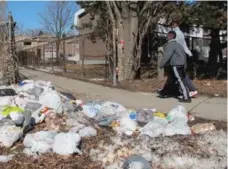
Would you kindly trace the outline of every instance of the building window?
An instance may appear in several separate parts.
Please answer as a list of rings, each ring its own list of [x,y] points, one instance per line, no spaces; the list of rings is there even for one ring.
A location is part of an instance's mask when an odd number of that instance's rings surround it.
[[[31,42],[24,42],[25,47],[26,46],[30,46],[31,44]]]

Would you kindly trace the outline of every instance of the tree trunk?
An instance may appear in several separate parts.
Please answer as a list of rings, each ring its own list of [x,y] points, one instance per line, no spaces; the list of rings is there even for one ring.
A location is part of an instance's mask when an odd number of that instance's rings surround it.
[[[60,54],[59,49],[60,51],[60,44],[61,42],[59,38],[56,42],[56,63],[59,64],[60,62],[59,63],[60,59],[60,55],[58,54]]]
[[[208,62],[208,63],[210,74],[213,78],[214,76],[215,78],[216,74],[218,63],[218,55],[221,55],[222,51],[221,53],[221,46],[219,34],[219,30],[215,29],[216,30],[212,30],[211,34],[212,34],[210,46],[210,48]],[[222,62],[222,58],[221,60],[220,58],[220,63]],[[221,58],[221,56],[219,57]]]
[[[122,34],[124,42],[124,49],[123,54],[119,55],[118,59],[119,77],[118,81],[132,80],[134,79],[139,68],[140,60],[137,59],[141,58],[139,56],[139,52],[140,52],[141,55],[141,51],[139,51],[138,51],[141,47],[141,43],[139,42],[138,35],[138,18],[136,17],[134,17],[130,14],[127,19],[126,19],[122,21],[123,25],[122,25],[124,29],[120,29],[120,31],[124,31],[119,33]],[[140,47],[139,49],[138,47],[139,45]]]
[[[43,51],[42,49],[43,53],[42,51],[43,59],[43,63],[42,61],[43,65],[43,68],[45,68],[45,46],[43,46]]]
[[[112,35],[113,39],[112,37],[113,49],[113,86],[116,86],[117,85],[117,81],[116,66],[117,55],[116,44],[116,29],[113,23],[112,26],[113,24]]]
[[[65,44],[66,46],[65,41],[64,39],[63,44],[63,67],[64,73],[67,73],[66,62],[66,57],[65,54],[66,56],[65,49]]]

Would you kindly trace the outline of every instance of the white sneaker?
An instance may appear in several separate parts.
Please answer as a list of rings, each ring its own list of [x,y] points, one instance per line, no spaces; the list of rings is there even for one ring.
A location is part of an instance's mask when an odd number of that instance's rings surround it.
[[[189,94],[191,98],[196,98],[198,94],[198,91],[191,91]]]

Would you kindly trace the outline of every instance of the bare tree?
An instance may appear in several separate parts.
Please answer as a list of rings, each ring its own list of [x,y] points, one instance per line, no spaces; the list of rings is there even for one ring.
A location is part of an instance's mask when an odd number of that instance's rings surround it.
[[[40,15],[41,19],[41,23],[44,27],[51,35],[56,37],[57,38],[56,47],[56,57],[57,63],[59,60],[59,51],[61,39],[65,32],[67,32],[70,28],[73,22],[73,18],[75,10],[75,5],[73,2],[67,1],[52,1],[47,5],[47,9],[45,13],[41,14]]]

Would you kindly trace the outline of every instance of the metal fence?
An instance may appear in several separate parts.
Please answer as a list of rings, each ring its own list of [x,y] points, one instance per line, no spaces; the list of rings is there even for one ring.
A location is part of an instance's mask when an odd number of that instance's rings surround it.
[[[92,79],[96,80],[103,79],[110,79],[112,76],[112,69],[109,63],[110,59],[106,52],[106,46],[104,42],[101,37],[96,37],[91,34],[86,34],[84,35],[66,37],[59,40],[52,38],[41,36],[31,39],[26,39],[17,41],[17,54],[19,61],[20,65],[26,67],[39,70],[71,77],[74,78]],[[151,73],[156,75],[157,54],[157,48],[153,46],[155,44],[150,44],[157,40],[153,36],[149,36],[147,41],[144,42],[145,49],[142,54],[142,69],[141,74],[146,74],[147,71],[154,71]],[[192,51],[197,60],[202,60],[207,62],[209,50],[210,50],[209,45],[211,40],[208,38],[201,38],[187,37],[186,42],[187,40],[188,45]],[[228,56],[225,48],[223,51],[224,58]],[[161,42],[158,46],[165,43],[165,40],[161,40],[161,37],[158,37]],[[57,48],[59,42],[59,51]]]

